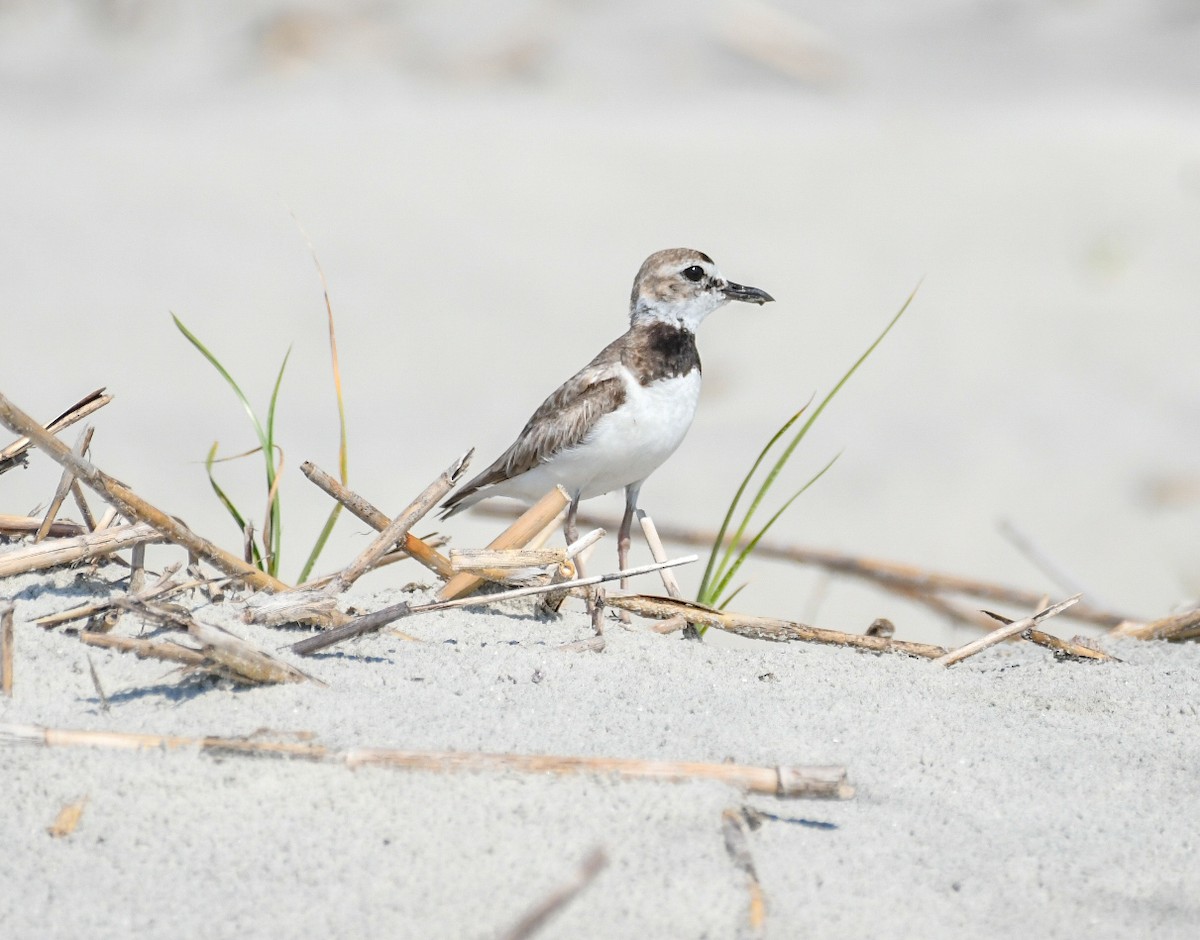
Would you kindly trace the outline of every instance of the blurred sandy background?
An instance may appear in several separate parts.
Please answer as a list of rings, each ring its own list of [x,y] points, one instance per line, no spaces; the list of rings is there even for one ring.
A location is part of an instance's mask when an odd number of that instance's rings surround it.
[[[779,524],[777,538],[953,570],[1063,594],[997,531],[998,519],[1015,522],[1068,569],[1093,599],[1147,617],[1199,593],[1200,429],[1200,3],[1187,2],[645,3],[336,3],[26,2],[0,1],[0,264],[4,273],[0,390],[43,420],[99,385],[118,396],[97,418],[96,463],[230,548],[240,540],[209,492],[200,461],[214,439],[230,454],[253,444],[234,397],[170,324],[171,310],[212,346],[262,409],[286,347],[294,345],[279,416],[286,453],[284,578],[294,578],[328,505],[295,469],[304,458],[335,469],[336,432],[320,284],[293,211],[316,247],[333,295],[349,414],[352,486],[392,513],[471,444],[481,466],[503,448],[546,394],[624,328],[629,282],[643,258],[655,249],[684,244],[712,253],[728,277],[768,289],[779,302],[762,309],[727,309],[704,324],[705,398],[688,442],[643,490],[643,505],[660,520],[714,527],[752,455],[780,422],[812,393],[823,394],[924,277],[917,302],[892,336],[824,416],[789,473],[793,488],[841,449],[841,461]],[[861,588],[758,562],[737,607],[855,630],[886,614],[913,640],[940,636],[932,616]],[[49,499],[58,471],[40,459],[0,480],[3,512],[22,512]],[[222,474],[259,520],[258,462]],[[352,520],[341,522],[321,569],[345,559],[368,535]],[[485,542],[498,523],[467,517],[446,527],[459,545]],[[403,568],[373,576],[378,586],[416,576]]]

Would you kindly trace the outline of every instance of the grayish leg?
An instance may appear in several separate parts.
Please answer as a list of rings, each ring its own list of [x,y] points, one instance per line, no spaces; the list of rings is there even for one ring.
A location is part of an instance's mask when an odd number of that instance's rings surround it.
[[[625,509],[618,535],[618,564],[620,570],[625,570],[628,566],[629,551],[631,546],[631,527],[642,482],[637,482],[626,486],[626,494]],[[620,584],[621,590],[628,590],[628,578],[622,578]]]

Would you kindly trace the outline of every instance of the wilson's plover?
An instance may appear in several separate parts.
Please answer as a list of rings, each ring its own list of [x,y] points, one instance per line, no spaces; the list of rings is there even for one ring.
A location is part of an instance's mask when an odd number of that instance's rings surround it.
[[[733,300],[762,304],[774,299],[763,290],[726,281],[708,255],[691,249],[669,249],[652,254],[642,265],[634,281],[630,304],[630,328],[543,402],[513,444],[485,470],[462,487],[442,505],[444,519],[486,498],[502,495],[533,503],[559,483],[572,496],[565,527],[568,543],[577,539],[575,519],[579,501],[625,487],[625,510],[617,541],[621,570],[627,566],[631,525],[642,483],[679,447],[695,416],[701,385],[701,363],[694,334],[706,316]]]

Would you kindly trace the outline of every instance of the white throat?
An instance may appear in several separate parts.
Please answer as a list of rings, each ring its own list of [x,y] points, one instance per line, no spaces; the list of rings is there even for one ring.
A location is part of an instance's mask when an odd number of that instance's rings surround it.
[[[702,321],[711,313],[729,303],[729,298],[718,292],[706,292],[695,297],[684,300],[651,300],[641,296],[631,309],[630,318],[633,325],[653,321],[658,321],[696,333]]]

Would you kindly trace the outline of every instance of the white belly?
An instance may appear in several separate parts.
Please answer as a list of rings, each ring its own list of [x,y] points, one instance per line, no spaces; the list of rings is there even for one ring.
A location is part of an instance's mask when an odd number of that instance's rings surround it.
[[[492,493],[501,493],[532,501],[542,496],[557,483],[572,493],[578,490],[584,500],[643,481],[677,449],[691,425],[699,399],[701,376],[699,370],[694,370],[686,376],[665,379],[644,387],[631,377],[626,377],[626,399],[621,408],[602,417],[579,445],[562,452],[547,462],[515,479],[492,488]]]

